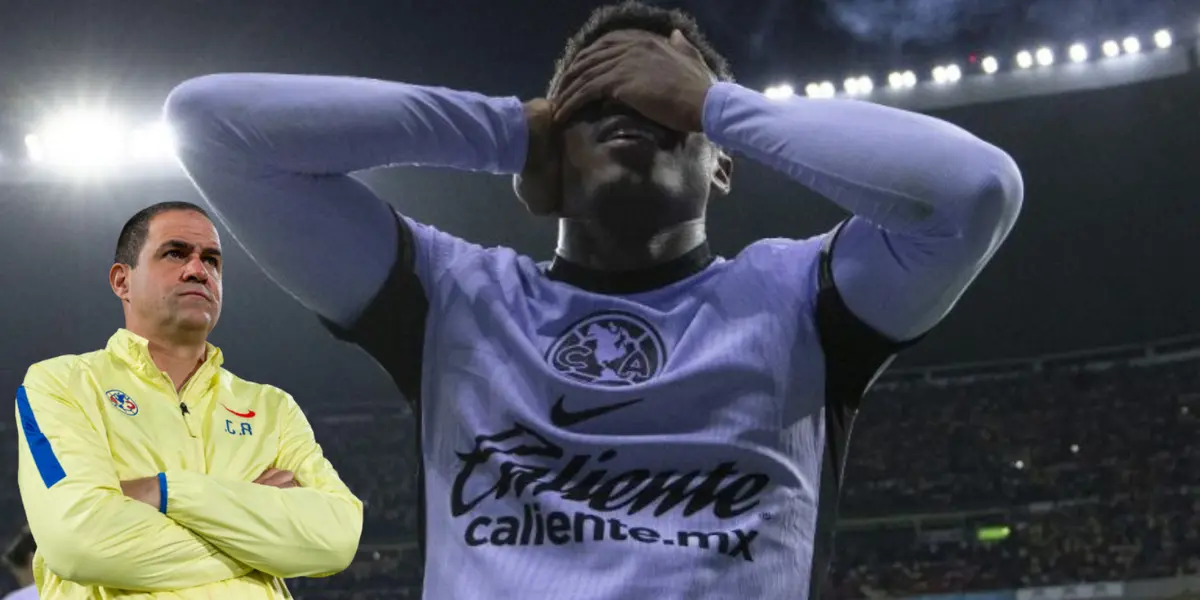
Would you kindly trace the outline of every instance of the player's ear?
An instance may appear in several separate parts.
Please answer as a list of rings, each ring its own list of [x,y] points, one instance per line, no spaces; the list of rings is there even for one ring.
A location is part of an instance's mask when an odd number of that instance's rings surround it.
[[[110,269],[109,278],[110,282],[110,286],[114,294],[123,301],[128,300],[129,288],[129,283],[131,266],[119,263],[114,263]]]
[[[716,154],[716,158],[711,176],[711,186],[713,194],[719,196],[725,196],[729,194],[731,190],[733,167],[733,158],[727,153],[714,145],[713,149]]]

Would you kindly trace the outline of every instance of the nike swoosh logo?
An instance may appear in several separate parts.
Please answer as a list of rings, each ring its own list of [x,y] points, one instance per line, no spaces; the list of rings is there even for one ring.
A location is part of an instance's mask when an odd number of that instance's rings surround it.
[[[552,424],[557,427],[564,428],[586,421],[590,420],[637,403],[642,402],[641,398],[635,399],[574,412],[566,410],[563,405],[565,396],[561,396],[551,408],[550,419]]]
[[[245,413],[240,413],[233,410],[227,407],[224,407],[227,411],[238,417],[243,418],[250,418],[254,417],[256,413],[252,410]]]

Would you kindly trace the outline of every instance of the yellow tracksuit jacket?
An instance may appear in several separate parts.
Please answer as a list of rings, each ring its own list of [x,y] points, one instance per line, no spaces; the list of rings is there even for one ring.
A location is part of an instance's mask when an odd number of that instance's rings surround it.
[[[326,576],[345,570],[355,555],[362,528],[362,506],[325,458],[302,411],[288,394],[274,387],[243,381],[221,367],[222,353],[210,344],[205,362],[178,393],[168,376],[152,363],[146,339],[120,329],[101,351],[55,358],[31,366],[17,394],[16,409],[19,428],[19,485],[30,528],[38,545],[33,568],[41,599],[171,598],[240,600],[291,598],[281,579],[302,576]],[[158,475],[160,487],[160,510],[123,496],[119,481]],[[301,487],[285,490],[249,483],[269,467],[292,471]]]

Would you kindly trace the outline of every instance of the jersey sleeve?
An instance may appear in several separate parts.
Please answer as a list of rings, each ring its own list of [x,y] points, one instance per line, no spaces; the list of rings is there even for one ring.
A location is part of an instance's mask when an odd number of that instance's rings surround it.
[[[472,92],[352,77],[245,73],[204,76],[184,82],[171,92],[163,112],[178,139],[176,154],[195,185],[241,246],[272,279],[316,314],[347,329],[355,324],[398,261],[396,229],[391,207],[352,174],[388,166],[432,166],[499,174],[519,173],[526,158],[528,128],[522,103],[516,97],[491,97]]]
[[[818,340],[824,363],[825,403],[830,413],[847,417],[857,410],[862,397],[875,379],[899,353],[921,341],[923,336],[897,342],[868,324],[848,307],[835,278],[834,249],[845,226],[845,222],[825,234],[802,240],[780,239],[763,240],[752,245],[738,258],[752,260],[774,290],[783,290],[774,301],[785,302],[783,310],[791,311],[797,319],[811,327]]]
[[[225,554],[207,541],[146,505],[123,495],[108,444],[104,441],[104,422],[68,394],[58,373],[37,364],[30,369],[16,398],[19,445],[18,483],[27,518],[44,564],[59,577],[80,584],[139,591],[160,591],[187,588],[238,577],[249,573],[251,568]]]
[[[397,258],[385,283],[351,327],[343,327],[327,319],[321,319],[326,327],[339,339],[358,345],[371,355],[388,373],[409,402],[416,405],[420,398],[422,363],[431,295],[436,285],[456,261],[484,251],[481,247],[434,228],[393,213],[398,241]]]
[[[931,117],[866,102],[793,98],[778,101],[732,83],[714,85],[705,105],[705,132],[722,147],[741,153],[784,174],[853,214],[833,249],[833,275],[840,298],[862,320],[894,340],[909,340],[924,334],[944,318],[1010,233],[1023,202],[1024,188],[1020,172],[1011,156],[959,127]]]
[[[202,536],[227,554],[258,570],[280,578],[329,576],[340,572],[349,566],[357,550],[363,523],[362,503],[345,485],[324,455],[303,412],[290,396],[286,396],[283,432],[275,468],[292,471],[301,487],[284,489],[185,471],[168,472],[164,476],[165,515]]]

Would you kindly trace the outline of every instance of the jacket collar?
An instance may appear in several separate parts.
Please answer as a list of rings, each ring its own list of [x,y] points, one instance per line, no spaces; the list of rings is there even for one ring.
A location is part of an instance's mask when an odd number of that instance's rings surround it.
[[[154,362],[149,351],[149,340],[126,329],[121,328],[110,337],[105,350],[126,363],[134,370],[148,379],[156,379],[162,376],[162,372]],[[211,343],[206,342],[207,353],[204,361],[192,376],[192,380],[201,381],[211,384],[220,373],[220,368],[223,363],[223,352]]]

